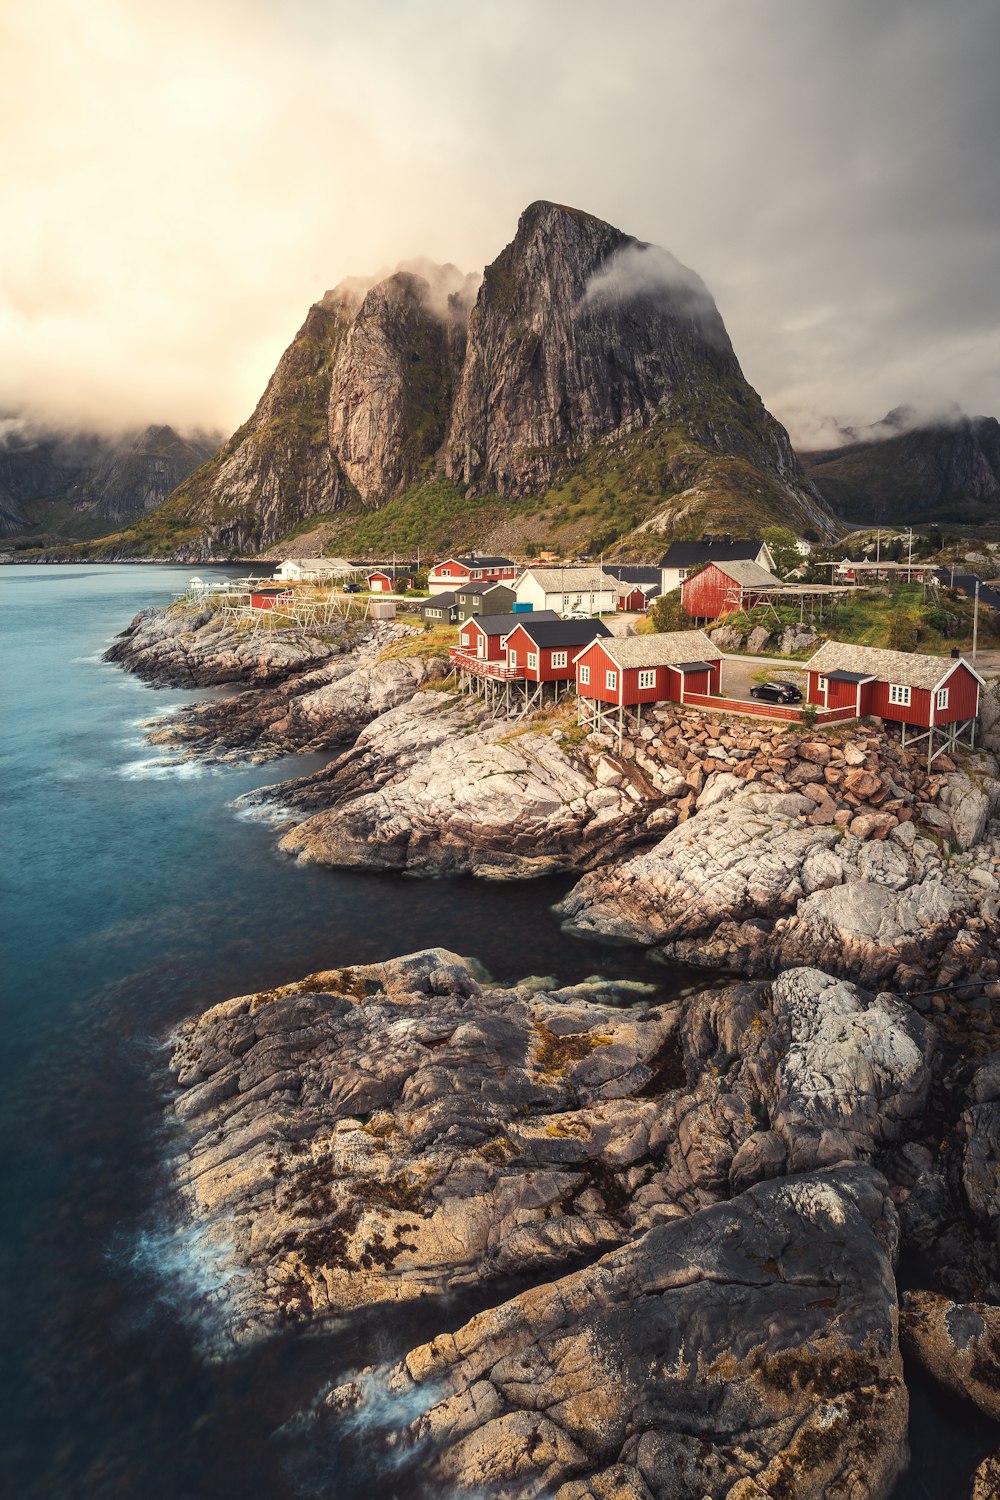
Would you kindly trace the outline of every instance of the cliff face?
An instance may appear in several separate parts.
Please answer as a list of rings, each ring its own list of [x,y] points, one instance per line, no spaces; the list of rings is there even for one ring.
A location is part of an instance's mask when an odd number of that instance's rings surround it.
[[[695,438],[722,452],[746,458],[791,481],[799,476],[787,435],[745,381],[718,310],[701,280],[662,249],[644,244],[589,215],[548,203],[535,203],[522,216],[516,237],[487,270],[470,322],[467,358],[449,435],[447,467],[452,477],[505,496],[537,493],[598,441],[623,436],[658,419],[676,420]]]
[[[13,425],[0,441],[0,534],[22,537],[91,535],[133,521],[162,505],[174,489],[215,452],[219,440],[208,435],[182,436],[169,426],[157,425],[118,437],[87,433],[63,433]]]
[[[927,522],[960,524],[995,523],[1000,515],[1000,422],[993,418],[979,417],[917,427],[893,434],[892,414],[876,428],[881,436],[836,450],[801,455],[809,476],[831,509],[846,519],[861,523]]]
[[[465,326],[469,308],[460,288],[451,294],[443,305],[434,301],[429,280],[409,272],[398,272],[370,290],[346,335],[332,374],[328,413],[329,440],[354,488],[368,503],[384,502],[416,480],[445,437],[453,391],[465,351]],[[465,281],[455,270],[456,283]]]
[[[344,283],[315,306],[281,361],[253,415],[214,459],[176,492],[161,513],[162,522],[194,555],[263,548],[312,515],[379,510],[421,482],[436,478],[458,497],[535,498],[617,443],[615,476],[589,477],[603,494],[642,496],[625,530],[651,518],[657,531],[695,530],[713,519],[730,528],[781,520],[818,535],[833,529],[829,514],[802,474],[785,434],[743,377],[718,310],[700,279],[669,255],[577,210],[539,201],[524,211],[514,240],[487,269],[472,307],[477,280],[425,262],[372,284]]]

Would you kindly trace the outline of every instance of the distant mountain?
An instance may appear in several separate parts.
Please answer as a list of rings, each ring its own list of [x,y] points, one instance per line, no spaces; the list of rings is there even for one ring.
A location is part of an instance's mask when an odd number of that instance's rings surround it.
[[[45,544],[78,538],[104,535],[156,509],[181,482],[217,450],[220,438],[212,436],[181,437],[171,426],[153,426],[115,438],[93,433],[70,433],[36,427],[12,419],[0,424],[0,535]]]
[[[831,515],[800,469],[786,434],[745,380],[714,302],[699,278],[670,256],[581,211],[539,201],[522,214],[515,237],[479,279],[424,262],[371,283],[345,281],[316,304],[282,358],[250,420],[130,538],[134,548],[169,547],[197,557],[262,549],[315,516],[341,518],[341,545],[488,544],[494,535],[508,547],[545,538],[578,550],[646,527],[665,537],[784,523],[817,537],[834,531]]]
[[[1000,524],[1000,423],[994,418],[956,415],[917,426],[912,409],[901,406],[858,436],[862,439],[833,450],[799,454],[807,473],[832,511],[853,523]]]

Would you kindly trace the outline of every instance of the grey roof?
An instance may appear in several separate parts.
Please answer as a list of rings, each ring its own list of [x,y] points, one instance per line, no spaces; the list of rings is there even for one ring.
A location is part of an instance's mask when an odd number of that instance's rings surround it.
[[[434,568],[438,568],[446,562],[456,562],[472,569],[500,566],[509,567],[514,566],[513,559],[496,555],[461,554],[444,558],[434,564]]]
[[[369,577],[378,573],[391,578],[408,577],[412,575],[413,569],[406,566],[378,565],[371,565],[366,571]]]
[[[560,618],[554,611],[542,610],[515,614],[505,614],[473,616],[464,625],[475,624],[487,635],[506,635],[518,624],[525,623],[529,618],[534,621],[556,621]]]
[[[547,592],[577,593],[605,591],[618,592],[617,580],[601,569],[590,567],[544,568],[527,568],[520,578],[531,576]]]
[[[503,591],[513,596],[514,591],[510,584],[482,582],[478,584],[470,584],[462,585],[459,591],[463,597],[478,597],[483,598],[488,594],[498,591]]]
[[[699,671],[710,670],[710,663],[703,661],[694,661],[690,662],[675,663],[676,669],[683,674]]]
[[[819,650],[807,664],[808,669],[827,676],[836,671],[856,673],[892,684],[932,689],[961,661],[972,671],[970,664],[962,658],[955,659],[828,641]]]
[[[824,674],[828,680],[856,684],[872,680],[872,674],[842,670],[834,670]]]
[[[742,586],[781,587],[781,581],[767,569],[752,560],[742,560],[721,562],[711,559],[723,574]]]
[[[705,536],[699,541],[674,541],[661,559],[661,567],[689,567],[710,561],[756,560],[763,544],[760,539],[735,539],[729,536]]]
[[[602,641],[603,650],[622,668],[668,666],[691,663],[702,658],[712,661],[719,660],[721,654],[704,631],[698,630],[681,631],[639,635],[623,638],[612,638]]]
[[[458,596],[456,591],[448,591],[434,595],[427,599],[422,607],[422,612],[431,609],[445,608],[446,610],[457,606]]]
[[[567,621],[547,618],[552,612],[539,611],[517,617],[518,623],[538,646],[543,648],[587,645],[597,637],[608,637],[612,634],[602,622],[595,620]]]

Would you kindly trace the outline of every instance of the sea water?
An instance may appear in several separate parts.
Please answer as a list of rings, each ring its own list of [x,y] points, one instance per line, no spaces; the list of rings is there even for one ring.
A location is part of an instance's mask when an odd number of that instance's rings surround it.
[[[568,879],[518,884],[418,881],[301,867],[279,855],[268,823],[238,817],[230,805],[244,791],[319,767],[322,758],[302,756],[260,767],[206,766],[145,744],[142,722],[179,709],[202,693],[151,688],[100,658],[138,609],[164,603],[184,587],[191,569],[162,566],[26,566],[0,568],[0,763],[4,792],[0,903],[4,931],[0,1040],[2,1387],[3,1490],[22,1499],[171,1500],[373,1494],[334,1432],[323,1444],[290,1443],[278,1433],[331,1379],[463,1321],[470,1309],[459,1305],[370,1314],[321,1339],[290,1335],[226,1360],[210,1359],[197,1335],[198,1300],[233,1269],[212,1260],[196,1230],[169,1218],[166,1039],[176,1022],[223,998],[294,979],[319,969],[375,960],[435,944],[478,958],[500,982],[545,973],[571,984],[593,974],[653,981],[669,996],[691,981],[689,975],[647,965],[640,955],[573,942],[561,934],[549,907],[571,884]],[[898,1495],[945,1498],[983,1445],[982,1432],[959,1419],[944,1429],[936,1418],[917,1424],[926,1459]],[[396,1481],[386,1474],[378,1489],[389,1496]],[[955,1457],[940,1461],[942,1439]]]

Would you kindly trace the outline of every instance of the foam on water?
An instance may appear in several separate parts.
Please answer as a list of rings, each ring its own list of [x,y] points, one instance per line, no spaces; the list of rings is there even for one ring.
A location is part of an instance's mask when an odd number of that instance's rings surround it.
[[[127,763],[117,768],[114,773],[118,778],[129,781],[160,780],[171,778],[192,779],[200,778],[208,768],[205,763],[185,757],[155,757]]]

